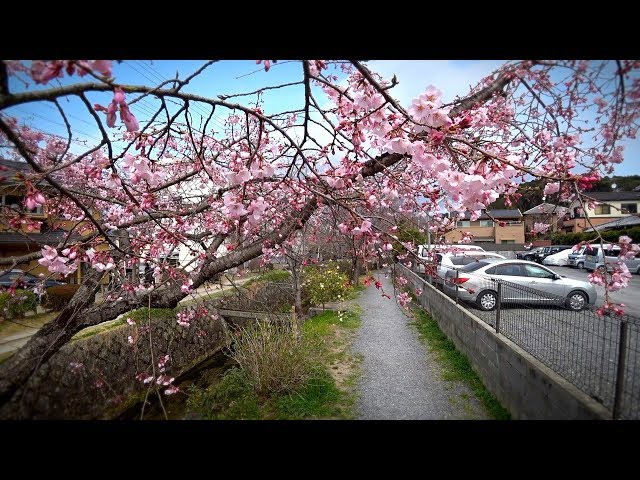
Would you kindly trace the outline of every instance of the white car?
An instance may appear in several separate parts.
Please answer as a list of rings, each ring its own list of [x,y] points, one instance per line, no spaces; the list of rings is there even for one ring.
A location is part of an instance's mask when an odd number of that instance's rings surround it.
[[[461,267],[477,261],[490,258],[501,259],[507,259],[502,255],[492,252],[478,251],[467,251],[465,252],[437,254],[438,262],[437,275],[434,279],[436,283],[442,285],[446,276],[448,271],[457,269]]]
[[[415,271],[420,274],[425,274],[425,265],[421,262],[427,262],[432,261],[432,255],[434,256],[438,255],[437,259],[439,264],[442,253],[471,252],[469,251],[478,252],[484,252],[483,248],[479,246],[466,244],[452,244],[448,245],[419,245],[418,248],[417,254],[419,261],[415,263]]]
[[[543,265],[560,266],[567,266],[569,259],[569,255],[576,252],[571,249],[566,249],[551,255],[547,256],[543,261]]]

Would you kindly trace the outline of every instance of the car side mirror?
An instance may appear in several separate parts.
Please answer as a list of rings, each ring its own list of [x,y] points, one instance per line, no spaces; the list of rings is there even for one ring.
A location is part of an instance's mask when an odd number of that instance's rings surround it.
[[[556,274],[554,274],[553,279],[554,280],[558,280],[562,278],[560,275]]]

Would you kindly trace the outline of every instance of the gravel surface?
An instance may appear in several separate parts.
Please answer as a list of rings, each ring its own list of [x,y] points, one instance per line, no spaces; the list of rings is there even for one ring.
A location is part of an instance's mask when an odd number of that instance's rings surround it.
[[[353,346],[353,351],[363,356],[358,413],[358,419],[387,419],[391,420],[434,419],[487,419],[487,413],[466,385],[456,382],[442,380],[441,368],[434,357],[420,341],[416,330],[393,299],[393,287],[390,279],[380,272],[378,276],[382,282],[384,290],[392,299],[383,298],[380,291],[371,286],[362,293],[359,300],[362,310],[362,325]]]

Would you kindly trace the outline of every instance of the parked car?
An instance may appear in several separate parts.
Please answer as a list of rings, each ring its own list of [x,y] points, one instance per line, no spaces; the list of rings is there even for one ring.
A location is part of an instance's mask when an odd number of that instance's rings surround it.
[[[461,267],[477,261],[488,258],[507,259],[502,255],[491,252],[468,251],[466,252],[437,254],[438,258],[437,276],[435,279],[436,284],[443,284],[447,273],[450,270],[455,270]]]
[[[542,251],[544,247],[537,247],[537,248],[526,251],[518,252],[516,252],[516,258],[518,259],[522,259],[530,261],[534,260],[536,254],[542,252]]]
[[[635,258],[627,260],[624,260],[624,262],[627,267],[631,273],[635,273],[640,275],[640,253],[638,254],[637,254]]]
[[[570,247],[569,249],[565,249],[558,252],[550,255],[545,258],[542,262],[543,265],[556,266],[566,266],[568,263],[568,259],[569,255],[574,251]]]
[[[498,301],[498,282],[503,281],[507,285],[513,284],[524,288],[503,288],[502,302],[507,303],[546,304],[552,303],[576,311],[584,309],[587,305],[596,303],[597,293],[594,286],[588,282],[571,279],[561,275],[548,268],[529,261],[517,260],[485,259],[462,267],[456,271],[452,270],[448,272],[443,289],[449,295],[455,295],[457,286],[459,300],[475,303],[481,310],[488,311],[496,309]],[[533,295],[530,289],[536,290],[540,294]]]
[[[567,266],[575,267],[579,269],[583,269],[586,256],[587,247],[583,246],[578,250],[573,252],[568,255],[568,261]]]
[[[419,245],[418,248],[417,255],[419,259],[425,262],[429,262],[429,251],[433,254],[450,252],[452,253],[464,251],[464,252],[475,251],[484,252],[483,248],[479,246],[467,244],[434,245]],[[425,268],[423,264],[416,262],[416,266],[415,271],[421,274],[425,274]]]
[[[608,271],[612,271],[616,262],[618,262],[620,253],[620,248],[618,245],[604,244],[604,246],[600,245],[591,245],[587,248],[586,253],[584,266],[587,271],[592,272],[598,269],[602,270],[606,268]]]
[[[537,253],[532,261],[542,264],[545,258],[551,255],[559,252],[566,249],[572,249],[573,245],[554,245],[550,246],[545,246],[542,251]]]
[[[17,287],[33,287],[38,282],[43,280],[29,273],[25,273],[23,270],[17,269],[12,269],[12,270],[0,276],[0,287],[8,288],[17,283]],[[50,279],[45,279],[44,284],[45,288],[47,288],[58,285],[62,285],[65,283]]]

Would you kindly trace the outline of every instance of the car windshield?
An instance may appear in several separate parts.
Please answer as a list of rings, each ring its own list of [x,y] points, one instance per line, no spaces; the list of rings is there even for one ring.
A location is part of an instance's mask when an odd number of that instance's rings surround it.
[[[474,262],[460,268],[459,271],[466,272],[472,272],[477,270],[488,265],[489,265],[489,263],[484,261],[479,261],[475,262],[474,260]]]

